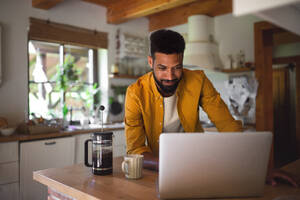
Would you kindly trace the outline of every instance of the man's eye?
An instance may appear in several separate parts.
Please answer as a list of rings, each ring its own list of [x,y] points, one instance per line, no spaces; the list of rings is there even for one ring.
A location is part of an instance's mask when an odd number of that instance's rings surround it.
[[[166,70],[166,67],[158,67],[160,71],[161,70]]]

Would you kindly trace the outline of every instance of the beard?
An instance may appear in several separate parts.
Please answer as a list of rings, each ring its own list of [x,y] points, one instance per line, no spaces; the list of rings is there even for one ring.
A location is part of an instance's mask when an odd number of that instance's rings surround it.
[[[159,87],[162,92],[165,93],[169,94],[171,93],[173,94],[175,92],[180,81],[182,76],[181,75],[180,79],[167,80],[163,80],[159,81],[156,77],[154,71],[152,71],[154,78],[154,79],[156,83]],[[163,82],[173,82],[174,84],[169,86],[163,85]]]

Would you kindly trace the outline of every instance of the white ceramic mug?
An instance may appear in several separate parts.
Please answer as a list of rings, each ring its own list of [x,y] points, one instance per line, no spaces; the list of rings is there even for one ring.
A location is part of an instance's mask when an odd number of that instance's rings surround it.
[[[142,177],[143,160],[144,156],[143,155],[135,154],[132,154],[124,156],[124,160],[122,163],[122,170],[125,174],[125,177],[129,179],[138,179]]]

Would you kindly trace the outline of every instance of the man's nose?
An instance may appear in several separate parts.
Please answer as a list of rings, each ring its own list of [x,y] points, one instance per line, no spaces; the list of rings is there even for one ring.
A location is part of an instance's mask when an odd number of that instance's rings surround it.
[[[174,71],[172,69],[168,69],[170,70],[167,70],[166,79],[169,80],[174,80],[175,76]]]

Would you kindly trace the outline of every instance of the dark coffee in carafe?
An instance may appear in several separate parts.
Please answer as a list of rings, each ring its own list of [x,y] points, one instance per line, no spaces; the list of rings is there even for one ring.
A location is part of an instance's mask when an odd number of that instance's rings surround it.
[[[93,174],[98,175],[104,175],[111,174],[112,172],[113,153],[112,150],[112,132],[99,132],[92,134],[92,139],[86,140],[85,145],[85,165],[89,167],[92,167],[92,170]],[[88,143],[92,141],[92,164],[88,163]]]
[[[93,167],[97,168],[101,167],[103,168],[107,168],[111,167],[112,161],[112,151],[108,150],[103,150],[101,154],[101,151],[97,150],[98,151],[94,151],[92,157],[92,163]]]

